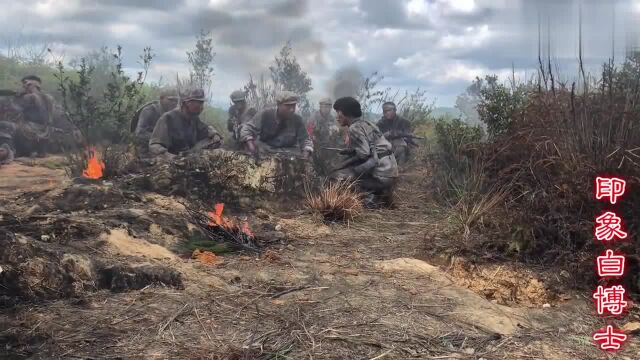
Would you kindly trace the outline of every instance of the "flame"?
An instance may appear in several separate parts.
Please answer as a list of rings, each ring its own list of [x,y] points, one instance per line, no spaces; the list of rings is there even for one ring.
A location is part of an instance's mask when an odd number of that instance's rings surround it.
[[[96,155],[96,151],[95,147],[90,147],[88,150],[89,157],[86,168],[83,172],[83,177],[91,179],[99,179],[103,176],[103,172],[105,165],[103,161],[99,160]]]
[[[247,222],[243,222],[239,227],[233,220],[223,217],[224,203],[216,203],[214,206],[214,211],[209,211],[207,214],[209,219],[208,226],[215,227],[221,227],[230,232],[239,232],[244,234],[250,237],[254,237],[254,235],[251,231]]]

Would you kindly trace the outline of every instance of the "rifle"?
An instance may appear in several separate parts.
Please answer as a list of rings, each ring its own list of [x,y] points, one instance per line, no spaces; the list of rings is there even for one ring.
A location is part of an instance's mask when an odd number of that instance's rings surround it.
[[[8,96],[6,97],[13,96],[17,96],[18,94],[17,92],[12,90],[0,89],[0,96]]]
[[[393,140],[401,138],[415,140],[424,140],[427,138],[423,137],[417,136],[410,134],[402,134],[398,135],[394,135],[386,136],[387,140]]]

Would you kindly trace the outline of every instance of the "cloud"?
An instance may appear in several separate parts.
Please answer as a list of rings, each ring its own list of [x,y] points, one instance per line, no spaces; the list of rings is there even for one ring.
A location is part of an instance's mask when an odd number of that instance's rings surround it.
[[[156,55],[149,75],[151,79],[174,79],[176,71],[183,74],[188,70],[186,52],[194,47],[196,35],[202,30],[212,32],[216,54],[213,98],[226,105],[228,93],[242,86],[250,73],[256,75],[266,70],[286,41],[291,41],[295,55],[314,82],[312,97],[319,98],[333,94],[336,74],[357,64],[357,72],[366,76],[377,70],[385,77],[380,85],[406,89],[421,87],[448,106],[474,77],[495,73],[508,77],[513,66],[518,76],[531,74],[537,66],[538,46],[538,22],[541,29],[541,55],[546,58],[548,51],[555,64],[570,77],[575,72],[578,49],[578,0],[326,0],[320,1],[298,0],[65,0],[25,0],[20,2],[6,2],[0,15],[0,52],[4,54],[8,43],[37,44],[48,43],[56,52],[64,52],[67,60],[102,46],[122,45],[126,67],[135,71],[139,54],[149,45]],[[610,56],[614,38],[616,59],[622,59],[626,47],[640,46],[640,33],[636,32],[635,25],[640,18],[640,0],[582,0],[583,54],[589,69],[595,69]]]

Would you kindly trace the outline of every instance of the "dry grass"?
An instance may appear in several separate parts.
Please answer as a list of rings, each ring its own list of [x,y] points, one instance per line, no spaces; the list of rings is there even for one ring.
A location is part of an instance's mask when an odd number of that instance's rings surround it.
[[[325,184],[318,194],[313,194],[307,191],[306,198],[306,206],[322,217],[324,221],[333,222],[349,222],[358,217],[363,209],[362,194],[355,189],[353,182],[342,181]]]

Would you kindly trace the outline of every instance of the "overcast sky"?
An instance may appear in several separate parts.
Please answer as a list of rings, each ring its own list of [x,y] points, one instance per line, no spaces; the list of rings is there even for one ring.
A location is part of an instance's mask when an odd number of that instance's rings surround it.
[[[0,14],[0,48],[6,47],[6,41],[19,38],[23,42],[50,43],[53,50],[69,59],[99,47],[121,45],[129,68],[135,68],[137,57],[145,46],[151,46],[156,56],[150,75],[152,79],[175,78],[175,73],[187,73],[186,51],[193,47],[196,35],[201,29],[213,31],[216,52],[214,85],[211,94],[215,104],[226,105],[231,91],[242,86],[250,75],[267,69],[274,56],[287,40],[291,40],[298,59],[311,76],[314,88],[311,96],[316,99],[327,95],[327,82],[336,71],[346,66],[357,66],[365,75],[377,69],[385,76],[382,85],[404,89],[423,88],[438,105],[450,106],[474,77],[493,73],[509,76],[513,65],[518,78],[535,74],[538,46],[538,19],[541,19],[543,46],[546,54],[547,34],[551,33],[551,56],[568,78],[575,73],[578,50],[578,0],[283,0],[264,1],[254,0],[30,0],[18,1],[0,0],[2,7]],[[624,55],[625,48],[635,43],[627,30],[640,12],[640,0],[582,0],[585,63],[592,67],[608,58],[614,50],[618,59]]]

